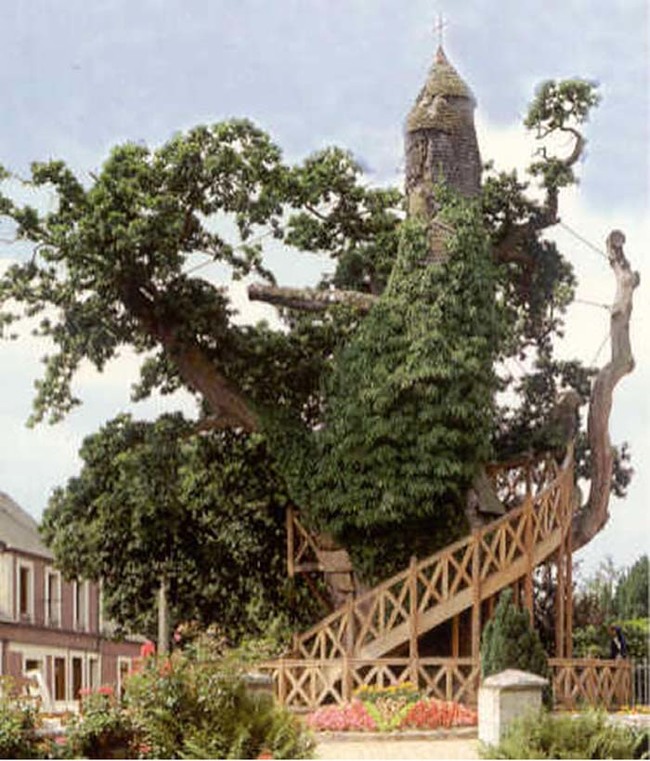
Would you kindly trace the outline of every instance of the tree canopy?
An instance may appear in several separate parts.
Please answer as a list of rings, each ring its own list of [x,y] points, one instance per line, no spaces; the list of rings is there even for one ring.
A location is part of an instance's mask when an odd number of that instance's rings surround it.
[[[542,200],[532,200],[517,173],[488,173],[479,199],[462,199],[445,186],[439,189],[440,218],[447,257],[443,263],[430,260],[427,224],[404,218],[402,193],[394,189],[369,188],[352,156],[336,147],[320,151],[297,165],[288,165],[269,136],[246,120],[193,128],[155,149],[129,143],[116,147],[92,182],[81,182],[62,161],[33,164],[27,184],[55,195],[56,203],[49,211],[20,204],[12,192],[11,173],[1,170],[0,214],[14,225],[16,240],[32,243],[32,256],[10,268],[0,280],[1,325],[7,335],[19,317],[41,318],[36,333],[51,338],[56,351],[47,358],[35,400],[33,421],[61,419],[79,401],[72,390],[75,374],[85,360],[101,371],[125,344],[144,356],[135,396],[140,399],[156,388],[167,394],[182,386],[195,393],[203,406],[199,427],[236,430],[235,438],[262,433],[271,459],[313,529],[329,533],[351,551],[366,578],[387,573],[386,556],[399,568],[413,551],[431,551],[467,528],[463,512],[466,492],[484,461],[511,453],[564,446],[578,407],[588,398],[590,371],[576,362],[558,362],[552,350],[575,285],[571,264],[541,233],[558,221],[559,191],[575,181],[574,168],[585,146],[581,129],[598,97],[590,82],[545,82],[534,99],[526,123],[542,140],[560,131],[575,139],[570,156],[557,157],[544,150],[529,172],[542,191]],[[611,479],[627,471],[616,467],[606,431],[613,384],[630,368],[631,354],[623,336],[623,358],[616,358],[596,400],[598,430],[586,440],[583,456],[597,487],[576,525],[575,547],[585,543],[605,523]],[[201,257],[229,267],[234,279],[254,274],[265,282],[250,294],[279,306],[283,329],[236,324],[227,292],[201,276],[195,268]],[[265,263],[264,244],[272,238],[284,245],[287,258],[315,251],[334,258],[335,272],[310,291],[279,288]],[[629,278],[621,328],[625,334],[635,280],[622,251],[622,235],[612,234],[609,258],[616,273]],[[553,417],[561,390],[576,393],[568,416]],[[505,371],[505,360],[515,357],[530,369],[522,378]],[[84,483],[53,499],[52,516]],[[606,458],[593,458],[595,442]],[[513,391],[499,404],[498,391]]]
[[[194,620],[205,626],[217,620],[231,641],[265,632],[272,620],[288,629],[308,620],[309,600],[287,579],[282,551],[287,497],[281,480],[271,464],[261,436],[219,430],[195,437],[190,423],[178,415],[165,415],[152,423],[132,420],[129,415],[120,415],[85,440],[80,452],[84,464],[79,475],[54,492],[43,519],[42,532],[66,576],[102,580],[105,613],[131,631],[155,633],[156,597],[162,576],[167,581],[172,624]]]

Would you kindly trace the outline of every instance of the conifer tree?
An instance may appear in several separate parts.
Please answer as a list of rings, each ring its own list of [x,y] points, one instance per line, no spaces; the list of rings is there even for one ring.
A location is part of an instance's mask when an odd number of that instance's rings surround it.
[[[531,625],[528,613],[514,604],[511,589],[506,589],[501,594],[493,617],[487,624],[483,632],[481,646],[481,670],[483,679],[507,669],[516,669],[529,672],[546,678],[550,677],[548,659],[538,634]],[[544,699],[547,705],[551,697],[550,690],[545,690]]]

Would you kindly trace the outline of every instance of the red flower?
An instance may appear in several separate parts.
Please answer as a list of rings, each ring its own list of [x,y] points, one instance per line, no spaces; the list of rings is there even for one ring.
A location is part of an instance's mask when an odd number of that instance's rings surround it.
[[[148,640],[143,644],[141,645],[140,650],[140,657],[144,659],[148,657],[155,656],[156,652],[156,648],[153,642]]]
[[[401,723],[400,728],[433,729],[441,727],[448,728],[454,726],[471,726],[477,724],[477,713],[453,701],[443,701],[432,698],[418,701],[411,707]]]

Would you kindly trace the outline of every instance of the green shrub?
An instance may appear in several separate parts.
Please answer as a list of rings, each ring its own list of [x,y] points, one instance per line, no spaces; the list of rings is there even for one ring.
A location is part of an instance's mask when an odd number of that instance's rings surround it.
[[[230,659],[224,658],[217,662],[196,662],[177,653],[167,660],[149,659],[141,672],[130,677],[126,685],[125,705],[135,724],[140,728],[146,755],[157,758],[255,758],[266,749],[276,758],[306,758],[312,756],[314,743],[303,724],[286,710],[276,705],[271,694],[249,691],[241,667]]]
[[[647,757],[648,743],[648,732],[626,726],[613,724],[604,713],[589,712],[578,716],[563,715],[559,716],[543,711],[538,714],[530,714],[515,720],[510,724],[501,742],[496,746],[479,745],[481,758],[505,759],[626,759]]]
[[[42,757],[44,749],[36,733],[39,717],[38,709],[34,705],[20,700],[16,695],[13,680],[9,677],[0,677],[0,758],[18,758],[22,759]]]
[[[481,644],[481,668],[483,679],[506,669],[516,669],[540,675],[550,680],[550,670],[548,664],[548,659],[538,634],[531,626],[527,611],[517,608],[512,601],[512,591],[508,589],[501,594],[493,617],[486,626],[483,632]],[[544,703],[550,706],[552,702],[552,693],[549,685],[543,692]]]
[[[574,630],[573,634],[574,652],[574,657],[587,657],[610,658],[610,637],[606,626],[596,626],[591,624]],[[642,618],[643,619],[617,620],[610,622],[622,629],[628,645],[629,658],[641,660],[649,657],[650,641],[650,619]]]
[[[101,688],[98,692],[83,696],[81,702],[81,712],[78,717],[74,717],[68,727],[67,736],[67,746],[72,757],[83,757],[91,759],[112,758],[138,758],[140,751],[140,733],[128,713],[124,711],[112,694]]]

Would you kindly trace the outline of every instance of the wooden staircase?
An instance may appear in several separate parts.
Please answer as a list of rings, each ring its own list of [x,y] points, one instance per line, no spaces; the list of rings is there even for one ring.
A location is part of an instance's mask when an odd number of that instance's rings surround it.
[[[455,652],[456,662],[468,660],[465,678],[477,681],[480,639],[486,600],[493,600],[502,589],[514,585],[521,591],[522,603],[533,614],[533,569],[552,558],[557,566],[558,598],[556,602],[556,653],[559,658],[571,656],[571,524],[574,502],[574,479],[573,456],[571,448],[560,465],[550,455],[535,462],[526,459],[490,467],[489,473],[496,491],[508,511],[503,516],[423,560],[412,559],[409,567],[356,598],[352,598],[309,630],[295,637],[291,663],[300,696],[300,682],[317,669],[321,698],[310,698],[310,702],[325,702],[349,692],[355,685],[334,687],[342,679],[344,663],[376,663],[375,676],[381,672],[380,661],[390,659],[404,661],[403,665],[418,681],[418,670],[424,662],[418,651],[418,639],[428,631],[471,611],[471,656],[461,660]],[[308,533],[297,523],[290,545],[297,570],[303,562],[311,571],[318,567]],[[284,659],[263,665],[277,680],[289,662]],[[367,668],[357,684],[374,680]],[[442,664],[453,675],[453,664]],[[408,650],[408,658],[395,658]]]

